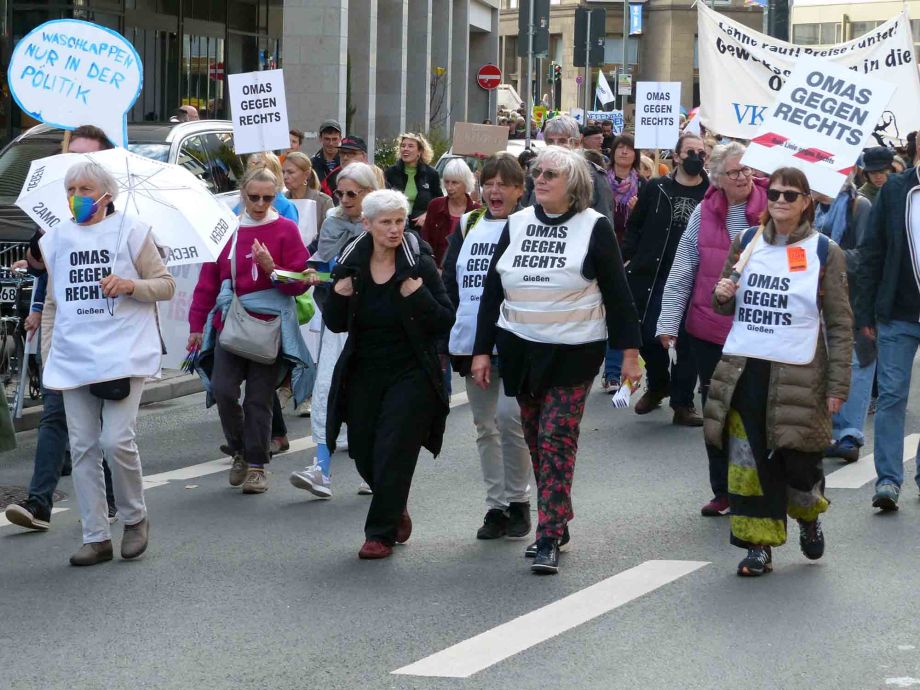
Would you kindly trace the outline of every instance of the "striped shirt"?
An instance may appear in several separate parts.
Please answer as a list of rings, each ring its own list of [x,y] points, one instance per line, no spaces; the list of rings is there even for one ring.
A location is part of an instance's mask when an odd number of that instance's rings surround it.
[[[657,325],[656,336],[664,335],[677,336],[692,294],[699,264],[698,236],[701,224],[701,215],[702,203],[693,212],[677,247],[675,258],[664,289],[661,313]],[[746,214],[746,201],[729,206],[726,220],[726,224],[731,240],[750,227]]]

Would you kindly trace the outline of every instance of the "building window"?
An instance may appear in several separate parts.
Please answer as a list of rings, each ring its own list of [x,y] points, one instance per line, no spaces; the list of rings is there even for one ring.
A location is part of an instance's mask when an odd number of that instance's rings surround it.
[[[855,21],[850,23],[850,39],[855,39],[871,31],[883,23],[880,21]]]
[[[793,26],[793,42],[800,45],[828,45],[841,42],[841,23],[820,23],[797,24]]]

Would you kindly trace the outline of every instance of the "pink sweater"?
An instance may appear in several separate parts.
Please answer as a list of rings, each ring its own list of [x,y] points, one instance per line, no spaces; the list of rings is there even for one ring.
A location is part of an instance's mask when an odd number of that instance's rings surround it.
[[[275,283],[257,266],[257,278],[253,281],[252,272],[253,260],[251,255],[253,242],[257,239],[266,246],[278,269],[302,272],[310,255],[303,243],[299,229],[291,220],[280,218],[273,222],[257,226],[239,227],[236,251],[236,294],[240,296],[250,293],[274,288],[288,295],[295,296],[304,293],[308,287],[303,283]],[[216,262],[203,264],[198,282],[193,295],[189,315],[190,333],[199,333],[203,331],[208,314],[215,304],[222,282],[231,278],[229,255],[232,239],[225,246]],[[214,324],[218,331],[222,325],[218,315]]]

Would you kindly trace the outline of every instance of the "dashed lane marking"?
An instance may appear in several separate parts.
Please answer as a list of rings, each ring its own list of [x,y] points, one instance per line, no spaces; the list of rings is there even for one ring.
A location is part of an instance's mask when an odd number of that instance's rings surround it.
[[[845,466],[827,475],[826,480],[826,487],[837,489],[859,489],[871,481],[875,480],[877,475],[874,463],[874,456],[870,454],[861,458],[856,462]],[[904,445],[903,462],[906,463],[916,456],[920,434],[911,434],[904,438]]]

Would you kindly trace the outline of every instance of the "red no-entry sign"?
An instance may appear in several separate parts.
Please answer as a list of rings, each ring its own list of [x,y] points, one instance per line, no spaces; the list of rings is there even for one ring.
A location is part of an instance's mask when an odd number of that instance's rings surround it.
[[[502,73],[498,66],[492,64],[488,64],[481,67],[477,75],[477,81],[479,86],[486,90],[493,90],[501,83]]]

